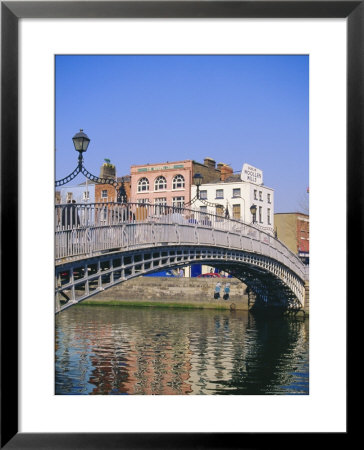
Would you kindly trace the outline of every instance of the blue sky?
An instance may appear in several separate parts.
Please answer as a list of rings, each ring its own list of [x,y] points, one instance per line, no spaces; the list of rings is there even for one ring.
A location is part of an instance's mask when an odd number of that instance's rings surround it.
[[[77,153],[73,148],[72,137],[81,127],[91,140],[84,163],[88,170],[97,175],[105,157],[116,165],[118,176],[130,173],[130,165],[192,159],[201,162],[208,157],[231,165],[234,171],[241,171],[244,162],[264,170],[264,184],[275,190],[275,212],[300,211],[309,185],[308,159],[309,143],[309,57],[304,55],[271,56],[217,55],[206,56],[104,55],[56,55],[56,179],[63,178],[77,166]],[[81,183],[85,178],[80,174],[72,183]]]

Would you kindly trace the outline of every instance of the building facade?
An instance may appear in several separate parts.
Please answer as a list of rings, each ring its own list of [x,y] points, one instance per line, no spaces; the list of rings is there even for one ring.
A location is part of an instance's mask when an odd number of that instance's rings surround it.
[[[87,180],[88,181],[75,186],[67,186],[60,188],[59,193],[60,203],[62,204],[75,201],[77,203],[91,203],[95,202],[95,183]]]
[[[275,226],[278,239],[282,241],[291,251],[299,256],[304,262],[308,263],[309,255],[309,215],[297,212],[291,213],[277,213],[274,215],[275,219]]]
[[[130,201],[130,175],[125,176],[117,178],[118,186],[116,190],[113,185],[105,184],[96,184],[95,189],[95,203],[108,202],[117,202],[117,191],[121,185],[123,181],[126,194],[126,202]]]
[[[274,191],[273,189],[263,185],[263,173],[258,169],[248,166],[251,169],[255,169],[260,176],[258,177],[250,177],[246,176],[245,171],[246,164],[245,163],[241,174],[228,175],[223,181],[204,183],[199,187],[199,200],[194,201],[194,206],[201,210],[212,214],[223,215],[227,211],[230,218],[244,222],[249,224],[253,222],[262,229],[272,234],[274,233]],[[196,195],[198,189],[194,185],[191,188],[191,195],[193,199]],[[256,214],[254,219],[250,209],[252,205],[256,205]]]
[[[187,160],[155,164],[135,165],[131,166],[131,186],[130,201],[137,203],[159,204],[168,206],[183,207],[191,201],[191,186],[193,182],[193,177],[195,173],[200,173],[206,179],[210,181],[216,181],[220,180],[222,171],[220,167],[216,167],[216,162],[211,158],[205,158],[204,164],[191,160]]]

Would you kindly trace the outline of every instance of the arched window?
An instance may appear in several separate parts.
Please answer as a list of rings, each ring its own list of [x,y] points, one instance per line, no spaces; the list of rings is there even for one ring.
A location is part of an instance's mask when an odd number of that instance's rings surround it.
[[[160,176],[155,179],[155,181],[154,186],[155,190],[165,190],[167,186],[167,183],[165,177],[161,176]]]
[[[183,176],[181,175],[176,175],[173,179],[172,183],[172,187],[173,189],[177,189],[184,188],[185,186],[185,180]]]
[[[142,192],[149,191],[149,181],[146,177],[142,177],[138,182],[137,188],[138,192]]]

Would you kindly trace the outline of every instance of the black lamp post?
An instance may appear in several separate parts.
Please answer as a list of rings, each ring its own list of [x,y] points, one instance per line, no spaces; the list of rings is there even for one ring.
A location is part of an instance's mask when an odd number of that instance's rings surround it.
[[[202,183],[203,177],[200,173],[195,173],[193,177],[194,183],[196,186],[197,190],[196,195],[197,199],[199,199],[199,189]]]
[[[88,146],[90,142],[90,140],[88,136],[83,132],[83,129],[80,129],[80,132],[75,134],[73,138],[72,139],[74,144],[75,150],[79,152],[78,163],[79,161],[79,166],[81,165],[82,167],[83,159],[82,153],[87,151]]]
[[[90,173],[83,165],[83,153],[86,152],[90,142],[90,138],[83,132],[83,129],[80,129],[80,132],[76,133],[72,138],[74,145],[76,151],[79,152],[78,160],[78,164],[75,170],[71,173],[62,179],[56,181],[54,186],[58,187],[68,183],[76,177],[81,172],[84,176],[92,181],[102,184],[108,184],[113,185],[117,192],[117,202],[126,202],[126,193],[123,179],[121,185],[118,190],[118,183],[116,180],[105,178],[101,178]]]
[[[253,224],[257,221],[255,220],[256,218],[257,207],[254,203],[250,208],[251,213],[253,217]]]

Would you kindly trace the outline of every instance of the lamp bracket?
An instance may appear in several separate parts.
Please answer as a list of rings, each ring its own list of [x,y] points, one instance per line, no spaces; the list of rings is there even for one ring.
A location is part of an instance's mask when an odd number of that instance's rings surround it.
[[[66,184],[71,181],[80,173],[81,169],[82,168],[78,165],[74,171],[62,179],[58,180],[55,182],[55,186],[58,187],[63,185]]]

